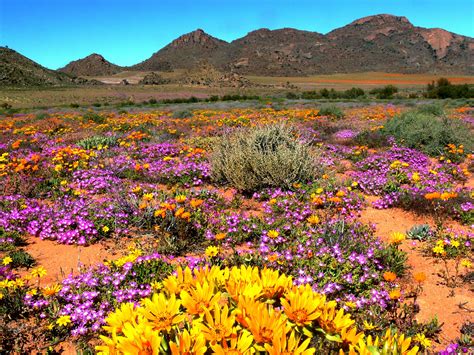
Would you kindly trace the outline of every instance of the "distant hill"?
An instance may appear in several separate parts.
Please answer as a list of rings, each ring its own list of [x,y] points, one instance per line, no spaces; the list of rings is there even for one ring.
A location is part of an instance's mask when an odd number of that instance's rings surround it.
[[[98,54],[94,53],[86,57],[72,62],[61,68],[57,70],[74,76],[101,76],[112,75],[117,73],[123,71],[123,68],[117,65],[113,64],[108,61],[102,56]]]
[[[43,86],[66,85],[82,83],[85,81],[76,79],[64,73],[57,72],[46,68],[29,59],[10,48],[0,47],[0,86]]]
[[[474,74],[474,39],[449,32],[442,29],[427,29],[412,25],[407,18],[383,14],[362,18],[340,28],[334,30],[325,35],[318,33],[288,28],[276,30],[259,29],[229,43],[210,36],[200,29],[182,36],[154,54],[148,59],[132,67],[137,70],[191,69],[204,60],[221,70],[231,70],[240,74],[278,76],[361,72],[375,71],[405,73],[445,73]]]
[[[214,62],[215,58],[229,43],[206,34],[203,30],[199,29],[190,33],[183,35],[176,39],[153,55],[148,59],[130,68],[134,70],[150,70],[165,71],[178,68],[183,68],[190,69],[198,66],[203,62]]]

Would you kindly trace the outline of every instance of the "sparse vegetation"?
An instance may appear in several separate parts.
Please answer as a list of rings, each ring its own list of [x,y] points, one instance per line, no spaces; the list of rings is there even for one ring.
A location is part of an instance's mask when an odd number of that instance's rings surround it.
[[[394,137],[398,143],[410,148],[419,149],[427,153],[432,156],[441,155],[444,151],[448,144],[463,145],[468,152],[474,148],[474,142],[471,129],[464,121],[450,119],[444,115],[440,116],[433,114],[438,112],[438,108],[423,108],[420,110],[413,110],[402,114],[387,121],[383,130],[386,135]]]
[[[214,149],[211,159],[212,172],[213,178],[217,181],[228,183],[239,190],[247,192],[252,192],[267,187],[277,187],[287,189],[292,187],[294,183],[311,181],[321,173],[321,167],[317,165],[314,153],[309,146],[296,138],[294,130],[281,124],[254,128],[239,129],[223,136]]]

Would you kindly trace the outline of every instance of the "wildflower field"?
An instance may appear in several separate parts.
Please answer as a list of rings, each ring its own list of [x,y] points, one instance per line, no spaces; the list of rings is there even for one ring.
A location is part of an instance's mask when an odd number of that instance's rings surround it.
[[[60,109],[0,116],[0,353],[199,354],[456,354],[473,352],[472,251],[474,216],[473,189],[474,107],[410,107],[381,104],[333,107],[291,106],[284,108],[266,102],[262,108],[216,109],[172,110],[156,106],[124,110]]]

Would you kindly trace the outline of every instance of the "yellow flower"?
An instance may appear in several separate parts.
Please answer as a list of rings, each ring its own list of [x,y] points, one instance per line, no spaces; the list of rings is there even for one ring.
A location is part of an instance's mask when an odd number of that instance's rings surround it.
[[[139,310],[139,313],[150,322],[154,330],[158,332],[165,331],[171,331],[171,327],[183,321],[185,316],[179,312],[181,301],[177,300],[175,295],[173,294],[168,298],[162,293],[158,294],[154,294],[151,299],[147,298],[142,301],[142,306]]]
[[[160,354],[161,338],[158,332],[154,331],[152,327],[147,324],[142,323],[137,325],[126,323],[123,329],[124,336],[118,338],[117,350],[119,354]]]
[[[413,339],[413,340],[418,342],[419,344],[425,348],[429,348],[431,345],[431,340],[428,339],[424,334],[420,333],[417,333]]]
[[[217,303],[212,308],[213,312],[211,313],[206,307],[204,310],[204,323],[196,323],[197,326],[203,334],[206,340],[210,342],[211,346],[229,337],[233,333],[235,320],[235,316],[231,312],[229,315],[229,309],[226,304],[222,309]]]
[[[141,191],[141,186],[138,185],[132,189],[132,191],[133,193],[137,193]]]
[[[324,304],[322,308],[322,312],[321,316],[318,321],[323,329],[327,332],[331,334],[335,334],[339,333],[344,329],[351,327],[355,321],[351,319],[350,314],[344,314],[344,310],[341,308],[336,313],[336,302],[330,301]]]
[[[372,330],[376,328],[377,327],[373,324],[364,320],[363,325],[365,330]]]
[[[135,307],[133,303],[123,303],[113,312],[109,314],[105,321],[107,325],[103,325],[103,329],[110,332],[121,332],[123,328],[126,323],[134,323],[138,315],[136,311],[135,312]]]
[[[61,290],[61,286],[58,284],[54,284],[46,287],[42,289],[42,294],[46,297],[52,296],[56,294]]]
[[[175,198],[176,203],[181,203],[185,202],[187,197],[185,197],[187,196],[183,194],[181,195],[177,195]]]
[[[320,220],[318,216],[313,214],[312,216],[311,214],[311,216],[307,218],[307,222],[312,225],[319,224]]]
[[[238,339],[236,334],[231,335],[230,340],[230,345],[227,345],[224,341],[224,345],[218,344],[211,346],[212,349],[215,355],[225,355],[229,354],[231,355],[252,354],[256,351],[252,348],[253,338],[252,334],[246,330],[241,330]]]
[[[467,259],[463,259],[461,262],[461,266],[468,268],[470,268],[472,265],[471,261]]]
[[[401,293],[399,289],[397,288],[389,292],[389,295],[390,299],[395,300],[399,299],[401,297]]]
[[[264,347],[268,354],[271,355],[289,354],[296,355],[313,355],[317,349],[313,348],[307,348],[310,344],[311,338],[307,338],[307,339],[300,343],[300,338],[296,338],[295,331],[291,331],[289,336],[284,332],[279,333],[274,336],[270,345],[268,342]]]
[[[460,242],[457,240],[451,240],[450,244],[454,247],[457,248],[460,246]]]
[[[205,251],[205,255],[208,257],[212,257],[217,256],[219,252],[219,248],[215,246],[208,246]]]
[[[186,328],[182,333],[177,336],[176,342],[172,341],[170,343],[170,349],[172,355],[190,354],[197,355],[203,355],[207,352],[206,341],[203,334],[198,332],[196,327],[191,328],[191,335]]]
[[[303,326],[309,325],[321,315],[321,311],[319,307],[323,300],[321,296],[313,291],[311,287],[308,284],[303,287],[295,288],[286,294],[285,298],[280,299],[284,312],[289,319],[298,326],[305,327]]]
[[[279,236],[279,232],[275,230],[270,230],[269,232],[268,230],[267,236],[272,239],[274,239],[278,237]]]
[[[142,196],[142,197],[144,201],[150,201],[152,200],[154,196],[153,193],[147,193]]]
[[[446,253],[445,252],[444,247],[440,245],[435,245],[437,246],[433,247],[432,251],[436,254],[442,255]]]
[[[5,266],[10,264],[13,260],[10,256],[7,256],[3,258],[2,262],[3,266],[4,264]]]
[[[32,288],[34,289],[31,289],[28,291],[26,293],[31,296],[35,296],[36,295],[38,290],[36,288]]]
[[[389,242],[392,244],[398,244],[405,240],[406,238],[405,234],[398,232],[394,232],[390,235]]]
[[[195,287],[192,288],[188,291],[181,291],[180,296],[183,305],[186,309],[188,313],[194,315],[199,314],[203,314],[205,309],[210,309],[221,300],[221,292],[214,293],[213,291],[214,286],[209,284],[206,280],[202,283],[197,283]]]
[[[103,226],[102,229],[103,232],[106,233],[111,229],[107,226]]]
[[[46,275],[47,273],[46,269],[42,266],[39,266],[31,271],[31,275],[34,277],[38,277],[40,278]]]
[[[271,343],[275,335],[279,335],[283,332],[286,332],[286,326],[287,320],[282,314],[266,304],[254,301],[255,302],[248,302],[243,315],[239,317],[239,322],[252,333],[256,343],[260,344]]]
[[[57,324],[60,326],[65,326],[71,323],[71,317],[68,315],[62,315],[64,316],[60,316],[56,321],[56,325]]]
[[[162,288],[162,284],[161,283],[157,281],[153,281],[153,283],[152,281],[150,285],[152,289],[152,290],[156,291],[161,289]]]
[[[420,176],[418,172],[414,172],[412,175],[412,179],[415,183],[416,182],[420,181]]]

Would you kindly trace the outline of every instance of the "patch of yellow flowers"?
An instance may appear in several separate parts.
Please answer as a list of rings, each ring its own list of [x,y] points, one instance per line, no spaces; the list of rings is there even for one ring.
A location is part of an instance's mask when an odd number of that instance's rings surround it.
[[[418,354],[418,346],[411,347],[411,339],[388,331],[381,338],[368,336],[358,330],[353,319],[341,309],[337,309],[336,302],[327,300],[324,296],[313,291],[309,285],[296,287],[291,278],[271,269],[261,269],[243,266],[223,269],[214,266],[194,270],[178,268],[176,274],[168,277],[160,284],[161,292],[142,300],[140,306],[136,307],[131,303],[125,303],[107,317],[104,329],[108,334],[100,337],[103,344],[96,347],[98,354],[204,354],[208,352],[218,354],[252,354],[262,352],[270,354],[290,354],[312,355],[317,350],[309,345],[317,338],[339,349],[339,354],[404,354]]]

